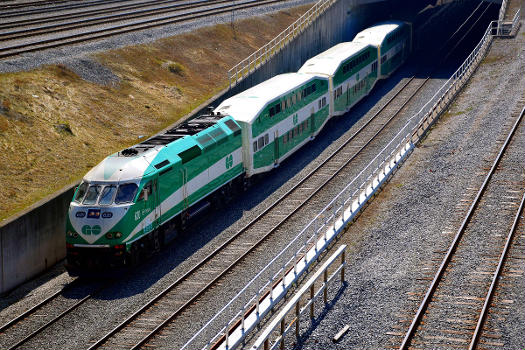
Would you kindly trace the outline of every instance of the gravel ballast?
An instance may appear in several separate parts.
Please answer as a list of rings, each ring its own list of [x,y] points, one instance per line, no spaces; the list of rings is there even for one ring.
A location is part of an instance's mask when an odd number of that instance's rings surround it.
[[[479,136],[468,135],[472,121],[481,118],[472,116],[474,109],[449,118],[457,128],[464,128],[463,132],[442,133],[439,140],[452,139],[445,141],[431,141],[431,136],[414,153],[382,194],[365,212],[345,236],[350,248],[347,273],[349,283],[333,308],[315,328],[305,344],[307,348],[333,348],[330,338],[339,330],[341,324],[352,322],[352,328],[337,347],[377,348],[382,346],[386,331],[377,320],[383,318],[393,324],[398,320],[391,310],[402,310],[399,297],[405,297],[402,284],[411,285],[405,279],[410,272],[414,275],[419,272],[415,266],[441,241],[427,236],[420,228],[432,224],[428,229],[443,227],[444,218],[454,209],[449,199],[460,191],[470,179],[468,172],[480,165],[477,155],[484,150],[477,145]],[[372,111],[375,104],[393,94],[396,85],[411,72],[406,66],[389,80],[378,86],[374,93],[345,117],[337,120],[337,128],[332,128],[288,162],[284,163],[272,177],[259,183],[229,206],[204,219],[201,227],[190,231],[184,239],[180,240],[139,268],[133,276],[125,278],[91,302],[85,304],[80,311],[66,317],[64,321],[48,330],[47,334],[29,343],[27,348],[86,348],[86,344],[98,338],[175,279],[232,233],[246,223],[317,163],[316,156],[330,154],[346,131],[350,132],[362,122],[361,116]],[[260,270],[267,258],[264,254],[247,265],[245,274],[235,274],[223,282],[215,295],[178,321],[178,333],[167,336],[164,344],[167,349],[181,344],[195,332],[213,310],[220,308],[234,294],[228,286],[242,286],[252,274],[247,272]],[[481,132],[488,128],[497,136],[500,115],[493,120],[484,120],[475,130]],[[462,148],[468,149],[471,154],[455,161],[448,159]],[[450,179],[462,165],[462,160],[466,163],[464,178]],[[523,67],[516,62],[514,84],[522,79]],[[397,180],[403,172],[416,179],[417,183]],[[396,260],[396,251],[411,248],[404,259]],[[416,248],[417,239],[425,241],[428,246]],[[481,137],[484,146],[490,145],[491,137]],[[433,217],[428,219],[421,213],[434,213]],[[431,155],[439,160],[434,164],[429,161]],[[441,147],[438,152],[430,149],[432,145]],[[449,198],[440,198],[441,192],[449,194]],[[398,222],[399,217],[407,217],[407,222]],[[412,159],[422,152],[417,161]],[[424,164],[423,169],[415,165]],[[476,163],[469,167],[469,161]],[[371,335],[380,336],[376,340]]]
[[[322,313],[311,326],[305,320],[303,327],[305,337],[300,349],[372,349],[398,347],[430,281],[466,210],[466,202],[480,186],[490,160],[494,158],[500,146],[497,142],[506,136],[509,120],[524,101],[522,86],[525,84],[524,43],[523,25],[515,39],[495,39],[489,53],[456,101],[411,155],[385,188],[343,236],[339,243],[348,245],[351,253],[347,255],[347,283],[328,312]],[[506,277],[505,298],[510,299],[504,312],[498,315],[505,318],[504,327],[500,327],[502,348],[516,349],[524,346],[519,335],[525,332],[525,310],[521,307],[525,301],[521,288],[524,282],[524,264],[522,259],[519,268],[514,265],[512,278]],[[346,325],[350,325],[349,332],[337,343],[332,343],[332,337]]]

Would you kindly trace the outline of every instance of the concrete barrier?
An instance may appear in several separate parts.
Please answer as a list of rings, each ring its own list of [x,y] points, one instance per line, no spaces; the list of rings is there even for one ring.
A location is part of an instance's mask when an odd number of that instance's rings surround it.
[[[65,257],[65,224],[66,214],[75,188],[73,184],[65,188],[49,197],[38,202],[29,208],[9,219],[0,227],[0,295],[5,293],[54,265]]]
[[[73,194],[74,184],[37,203],[30,208],[9,219],[0,226],[0,266],[1,270],[0,294],[5,293],[49,268],[65,257],[65,220],[69,204]],[[358,31],[372,23],[387,18],[392,3],[375,0],[339,0],[269,61],[231,89],[225,89],[168,128],[172,127],[199,114],[210,105],[216,106],[225,99],[249,88],[280,73],[297,71],[307,59],[343,41],[350,41]]]

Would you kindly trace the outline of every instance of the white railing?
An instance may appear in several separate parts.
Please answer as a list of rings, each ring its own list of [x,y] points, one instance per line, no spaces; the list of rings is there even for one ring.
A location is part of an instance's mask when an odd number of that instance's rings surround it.
[[[507,5],[508,1],[507,0],[503,0],[500,9],[498,19],[498,21],[503,21],[505,16]]]
[[[300,331],[300,316],[307,310],[309,310],[311,321],[315,318],[314,308],[316,298],[323,294],[324,305],[328,305],[328,284],[338,275],[340,275],[340,283],[344,286],[345,278],[345,257],[346,245],[342,245],[336,251],[323,265],[307,282],[286,305],[278,315],[257,339],[251,349],[257,350],[264,346],[264,350],[272,350],[279,345],[281,350],[285,348],[285,337],[295,323],[295,336],[299,339]],[[270,336],[280,324],[280,335],[273,342],[273,344],[270,348]],[[341,262],[329,276],[328,268],[341,256]],[[309,291],[310,298],[301,308],[301,300],[304,294]],[[292,310],[296,310],[294,316],[290,322],[286,326],[286,317]],[[323,275],[323,280],[322,284],[316,292],[315,290],[315,282]]]
[[[463,63],[424,106],[416,114],[409,118],[407,122],[384,148],[361,170],[356,174],[350,183],[286,245],[271,261],[183,346],[181,350],[188,349],[234,349],[265,315],[284,297],[291,286],[308,268],[356,216],[375,193],[389,178],[441,113],[445,110],[473,73],[489,49],[494,35],[497,35],[503,22],[494,20],[489,25],[481,40]],[[207,342],[204,335],[216,329],[218,333]],[[221,328],[220,324],[224,318],[232,320]],[[241,305],[237,312],[233,309],[236,305]],[[518,26],[520,20],[516,20],[514,25]],[[519,19],[519,10],[515,17]],[[511,33],[517,30],[513,27]]]
[[[324,12],[338,0],[320,0],[298,19],[265,45],[244,59],[228,71],[228,75],[230,88],[250,74],[276,54],[305,29]]]

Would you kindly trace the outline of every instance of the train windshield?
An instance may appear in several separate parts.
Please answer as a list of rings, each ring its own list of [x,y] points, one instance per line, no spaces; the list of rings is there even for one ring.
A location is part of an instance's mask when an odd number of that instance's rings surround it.
[[[113,203],[113,198],[115,194],[117,187],[113,185],[108,185],[107,187],[106,185],[102,191],[99,202],[99,205],[109,205]]]
[[[115,204],[119,204],[133,202],[134,199],[137,191],[138,187],[136,184],[132,183],[126,183],[128,184],[123,184],[119,186],[118,191],[116,195],[115,202]]]
[[[92,205],[96,203],[99,195],[102,188],[102,186],[98,185],[90,185],[88,189],[85,197],[82,203],[83,204],[88,205]]]
[[[78,188],[74,201],[80,203],[85,195],[87,190],[88,184],[84,182],[82,182]]]

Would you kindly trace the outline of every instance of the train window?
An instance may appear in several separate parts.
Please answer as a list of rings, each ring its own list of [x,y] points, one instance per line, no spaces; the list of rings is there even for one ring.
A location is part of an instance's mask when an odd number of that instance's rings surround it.
[[[99,202],[99,205],[108,205],[112,204],[114,195],[115,195],[116,191],[116,186],[112,185],[108,185],[107,187],[106,185],[102,191]]]
[[[283,136],[283,144],[286,144],[288,140],[288,133],[285,133]]]
[[[269,134],[266,134],[264,137],[264,139],[265,145],[269,144]]]
[[[384,64],[385,63],[387,59],[387,55],[386,54],[382,56],[381,59],[381,64]]]
[[[372,70],[373,72],[377,71],[378,62],[376,60],[372,65]]]
[[[302,94],[300,93],[302,92],[297,92],[297,100],[298,102],[301,101]]]
[[[143,189],[140,193],[139,197],[138,197],[137,201],[140,201],[144,199],[144,192],[148,192],[147,193],[149,197],[152,193],[152,184],[150,180],[143,188]]]
[[[321,98],[318,102],[318,107],[320,110],[322,102]]]
[[[289,131],[288,134],[288,138],[291,140],[292,139],[294,135],[293,134],[293,129]]]
[[[257,147],[257,141],[253,142],[253,151],[254,153],[257,152],[258,148]]]
[[[322,100],[322,106],[323,108],[326,104],[326,97],[323,97]]]
[[[258,140],[258,149],[262,149],[264,146],[264,137],[260,137]]]
[[[80,203],[84,197],[84,196],[86,193],[88,186],[89,185],[85,182],[82,182],[78,188],[76,194],[74,201]]]
[[[82,203],[86,205],[92,205],[96,203],[101,190],[102,186],[98,185],[90,185],[88,189],[84,199]]]
[[[281,110],[285,110],[286,108],[286,104],[284,100],[281,102]]]
[[[275,114],[277,114],[281,112],[281,105],[279,102],[275,107]]]
[[[272,117],[275,115],[275,111],[274,107],[271,107],[269,112],[269,116]]]
[[[296,102],[296,95],[295,93],[292,97],[292,104],[295,104]]]
[[[115,204],[117,204],[133,202],[133,200],[137,191],[138,187],[136,184],[132,183],[126,183],[128,184],[123,184],[119,186],[115,199]]]
[[[316,84],[315,82],[312,86],[312,93],[316,91]]]

